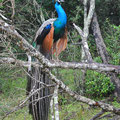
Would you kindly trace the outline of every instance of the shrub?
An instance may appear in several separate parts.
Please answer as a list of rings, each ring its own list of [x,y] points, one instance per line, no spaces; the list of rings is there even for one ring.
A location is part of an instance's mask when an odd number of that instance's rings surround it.
[[[85,89],[86,87],[86,95],[89,96],[98,97],[109,96],[109,94],[113,92],[114,88],[114,87],[113,83],[110,82],[110,78],[108,77],[104,74],[99,73],[94,71],[89,71],[91,70],[87,71],[86,78]]]

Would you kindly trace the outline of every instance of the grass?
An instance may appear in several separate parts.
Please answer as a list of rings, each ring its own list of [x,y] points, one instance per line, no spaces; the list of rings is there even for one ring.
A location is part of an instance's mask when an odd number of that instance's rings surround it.
[[[5,66],[3,70],[2,68],[0,71],[0,78],[1,88],[0,88],[2,91],[0,94],[0,120],[3,119],[1,118],[7,114],[5,113],[7,113],[14,109],[14,107],[15,107],[22,101],[26,98],[26,85],[27,79],[26,81],[26,76],[23,69],[17,68],[13,66]],[[24,120],[24,119],[28,120],[32,120],[30,115],[28,113],[28,108],[26,107],[24,108],[19,110],[10,115],[3,120]]]
[[[75,101],[66,105],[61,106],[60,109],[60,120],[90,120],[95,115],[101,111],[101,109],[97,107],[95,108],[93,108],[89,106],[86,104],[79,102]],[[109,120],[106,118],[102,118],[104,119],[100,119],[103,120]],[[103,115],[108,114],[108,112],[106,113]]]
[[[69,104],[65,103],[64,105],[60,105],[59,107],[60,113],[60,120],[90,120],[90,118],[91,118],[99,112],[100,112],[101,109],[99,108],[91,108],[87,105],[83,103],[75,101],[70,101],[72,102],[67,103]],[[2,119],[2,118],[5,114],[6,113],[10,111],[18,104],[19,104],[20,101],[25,99],[25,94],[22,94],[16,97],[16,95],[12,95],[11,97],[11,95],[7,97],[3,94],[1,94],[2,99],[0,101],[0,108],[3,108],[1,109],[0,110],[0,117],[1,115],[0,119]],[[24,107],[24,108],[17,111],[11,114],[3,120],[32,120],[32,118],[30,114],[29,116],[28,107]],[[113,103],[117,106],[118,103]],[[100,119],[103,120],[108,120],[106,119]],[[120,107],[120,104],[119,105]]]
[[[91,108],[87,105],[83,103],[75,101],[71,101],[71,103],[62,105],[59,106],[60,118],[60,120],[88,120],[101,111],[101,109],[99,108]],[[17,97],[17,100],[15,95],[14,97],[13,95],[12,99],[9,95],[9,97],[7,97],[3,95],[1,96],[4,97],[0,103],[0,107],[3,109],[0,109],[0,117],[1,115],[0,119],[2,119],[2,118],[5,114],[6,113],[13,109],[19,102],[20,101],[24,99],[25,97],[25,95]],[[30,114],[29,116],[28,107],[24,107],[24,108],[17,111],[11,114],[3,120],[32,120],[32,118]],[[100,119],[103,120],[108,120],[106,119]],[[119,103],[115,103],[116,105]],[[120,104],[119,105],[120,107]]]
[[[26,98],[25,92],[20,92],[19,95],[17,91],[14,95],[14,93],[12,93],[7,96],[4,94],[0,94],[0,99],[1,97],[0,102],[0,109],[1,107],[0,112],[0,119],[3,119],[1,118],[7,114],[5,113],[7,113],[14,109],[14,107],[15,107],[22,101]],[[7,117],[3,120],[32,120],[30,115],[28,113],[28,109],[29,108],[25,107],[24,108],[17,111],[11,114]]]

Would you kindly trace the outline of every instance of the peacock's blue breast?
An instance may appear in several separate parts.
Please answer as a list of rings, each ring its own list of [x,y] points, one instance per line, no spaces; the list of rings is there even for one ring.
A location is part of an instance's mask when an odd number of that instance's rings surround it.
[[[65,26],[59,19],[58,21],[56,20],[53,25],[54,27],[54,42],[55,42],[64,35],[65,30]]]

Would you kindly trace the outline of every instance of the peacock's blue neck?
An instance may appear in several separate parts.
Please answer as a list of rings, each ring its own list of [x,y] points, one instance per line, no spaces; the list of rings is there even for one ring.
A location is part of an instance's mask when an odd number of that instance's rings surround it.
[[[58,17],[56,21],[60,21],[61,23],[61,27],[65,27],[65,26],[67,22],[67,18],[66,14],[64,10],[58,2],[56,2],[55,6],[56,12],[57,10]]]

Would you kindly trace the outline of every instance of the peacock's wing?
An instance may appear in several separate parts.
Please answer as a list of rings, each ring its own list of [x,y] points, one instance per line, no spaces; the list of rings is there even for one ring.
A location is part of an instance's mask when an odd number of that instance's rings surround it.
[[[36,39],[36,43],[39,45],[42,45],[46,36],[48,35],[51,29],[51,24],[48,24],[43,30],[41,33],[41,34],[38,35]]]
[[[53,44],[54,28],[52,24],[49,32],[45,37],[42,43],[42,51],[44,55],[51,54],[51,52]]]
[[[36,42],[38,39],[37,38],[38,38],[38,36],[42,35],[44,33],[44,35],[43,36],[45,36],[45,34],[47,35],[47,31],[49,33],[48,30],[45,32],[45,30],[44,30],[46,26],[48,26],[49,24],[53,24],[53,23],[56,19],[49,19],[44,22],[41,26],[36,33],[34,40],[33,42]],[[45,32],[45,33],[44,32]]]
[[[48,19],[48,20],[44,22],[38,30],[37,32],[33,43],[36,43],[36,49],[37,47],[39,51],[40,49],[40,51],[43,55],[47,57],[49,53],[50,56],[52,46],[53,44],[53,38],[54,32],[53,21],[54,23],[55,19]]]

